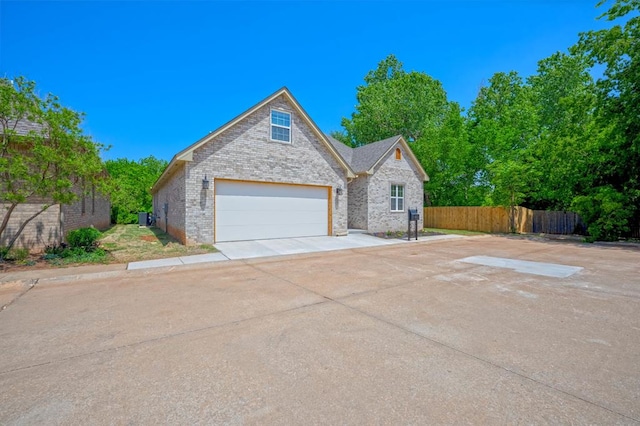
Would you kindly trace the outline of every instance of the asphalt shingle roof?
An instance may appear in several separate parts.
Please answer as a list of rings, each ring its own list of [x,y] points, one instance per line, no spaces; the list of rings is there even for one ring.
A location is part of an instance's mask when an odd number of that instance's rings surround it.
[[[32,131],[40,134],[46,127],[42,124],[30,121],[26,119],[22,119],[17,121],[17,125],[15,120],[10,120],[8,123],[9,128],[13,128],[15,124],[15,131],[17,135],[23,136],[27,136]],[[0,126],[0,134],[2,130]]]
[[[325,135],[329,141],[347,163],[351,166],[351,161],[352,157],[353,149],[334,138],[328,135]]]
[[[398,135],[386,139],[355,148],[351,148],[332,137],[327,136],[330,142],[339,153],[356,173],[361,173],[370,170],[393,145],[402,137]]]

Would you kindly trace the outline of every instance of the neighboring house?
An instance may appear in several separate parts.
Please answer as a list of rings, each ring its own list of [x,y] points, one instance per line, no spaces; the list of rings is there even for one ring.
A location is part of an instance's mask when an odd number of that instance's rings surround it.
[[[90,189],[88,194],[81,191],[79,184],[73,189],[79,197],[77,201],[68,205],[53,204],[29,223],[18,238],[14,247],[19,248],[26,248],[36,251],[44,249],[48,245],[61,244],[68,232],[75,229],[92,226],[98,229],[106,229],[110,224],[110,202],[108,198],[96,192],[94,188]],[[52,201],[44,198],[32,198],[16,207],[12,214],[7,227],[0,237],[0,245],[5,247],[23,222]],[[31,130],[38,132],[42,130],[41,125],[23,120],[18,122],[15,130],[18,135],[27,136]],[[0,221],[3,217],[9,205],[0,203]]]
[[[164,172],[152,187],[154,213],[157,225],[186,244],[208,244],[220,242],[307,236],[346,235],[350,227],[357,227],[370,232],[407,229],[407,207],[421,209],[423,202],[423,181],[429,179],[402,137],[395,137],[360,148],[352,149],[324,135],[287,89],[283,88],[174,156]]]

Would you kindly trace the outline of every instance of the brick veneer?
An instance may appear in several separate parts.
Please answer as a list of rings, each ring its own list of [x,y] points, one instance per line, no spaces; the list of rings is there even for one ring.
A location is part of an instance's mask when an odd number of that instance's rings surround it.
[[[154,194],[154,210],[159,207],[174,194],[175,201],[184,205],[184,219],[181,224],[178,217],[172,220],[170,204],[169,222],[172,227],[168,231],[175,236],[183,232],[182,241],[187,244],[214,243],[214,188],[216,179],[233,179],[253,181],[320,185],[331,187],[333,195],[332,216],[332,235],[338,235],[347,233],[347,184],[345,171],[285,97],[281,95],[266,105],[258,109],[193,152],[193,161],[185,162],[183,174],[177,173],[165,180]],[[291,113],[292,119],[291,127],[292,143],[270,142],[270,111],[272,107]],[[202,189],[202,181],[205,176],[210,180],[210,189]],[[343,195],[336,195],[335,189],[338,185],[343,188]],[[184,192],[184,200],[179,200]]]

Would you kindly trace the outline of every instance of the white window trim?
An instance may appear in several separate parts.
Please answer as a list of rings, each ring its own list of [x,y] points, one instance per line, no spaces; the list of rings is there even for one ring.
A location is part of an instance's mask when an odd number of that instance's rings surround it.
[[[292,144],[293,140],[292,123],[293,125],[293,115],[291,112],[276,108],[271,108],[269,115],[269,140],[275,142],[286,144]],[[286,126],[275,124],[272,121],[272,112],[274,111],[290,115],[289,116],[289,121],[290,125],[288,127]],[[284,141],[272,138],[272,127],[284,128],[289,130],[289,141]]]
[[[394,213],[400,213],[405,212],[406,202],[406,184],[404,183],[391,183],[389,186],[390,191],[389,192],[389,207],[391,212]],[[401,198],[403,202],[402,205],[402,210],[395,210],[391,209],[391,201],[393,198],[397,199]],[[395,196],[394,198],[392,195],[392,186],[402,187],[403,189],[403,193],[402,197]],[[397,203],[396,201],[396,205],[397,207]]]

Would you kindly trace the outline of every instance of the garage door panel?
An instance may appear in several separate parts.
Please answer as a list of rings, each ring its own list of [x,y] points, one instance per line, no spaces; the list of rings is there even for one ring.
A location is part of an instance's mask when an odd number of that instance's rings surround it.
[[[220,225],[226,226],[246,224],[265,225],[309,224],[321,224],[324,228],[325,235],[327,230],[327,217],[326,213],[315,211],[309,211],[305,212],[297,211],[275,212],[261,211],[261,214],[257,215],[254,212],[229,210],[227,211],[216,212],[216,219]]]
[[[215,180],[215,212],[216,242],[233,241],[327,235],[328,225],[328,187],[225,181]]]
[[[228,195],[224,196],[224,203],[218,206],[216,212],[225,211],[250,211],[254,209],[259,205],[262,210],[279,211],[286,211],[290,210],[301,211],[314,211],[322,207],[326,208],[326,195],[324,199],[310,198],[295,198],[294,200],[284,197],[263,197],[233,196]]]
[[[248,225],[226,226],[219,230],[221,236],[217,240],[218,242],[229,241],[239,241],[261,239],[291,238],[305,236],[327,235],[326,225],[323,225],[324,232],[320,229],[316,230],[317,234],[311,235],[307,235],[309,228],[305,225],[298,224],[285,227],[267,227],[259,225]]]
[[[326,187],[317,187],[302,185],[292,185],[272,183],[244,182],[221,181],[216,187],[216,195],[245,196],[272,197],[279,197],[277,196],[304,198],[322,199],[327,197],[322,195],[326,191]]]

